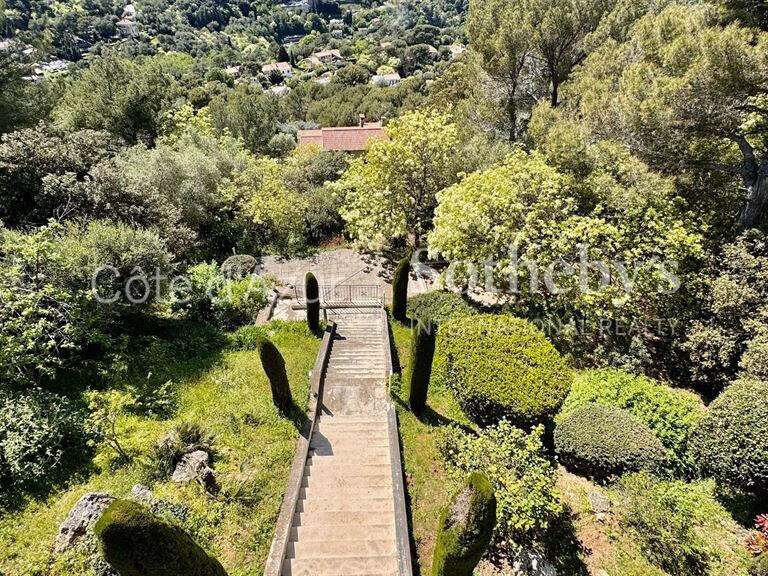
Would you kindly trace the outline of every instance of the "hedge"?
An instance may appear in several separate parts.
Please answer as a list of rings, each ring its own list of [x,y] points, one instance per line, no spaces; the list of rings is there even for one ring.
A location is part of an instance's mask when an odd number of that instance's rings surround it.
[[[94,527],[94,532],[99,541],[104,559],[122,576],[226,576],[225,570],[217,560],[209,555],[182,529],[155,516],[143,506],[132,501],[118,500],[111,504]]]
[[[734,382],[710,405],[706,414],[694,432],[692,442],[692,451],[700,465],[702,473],[713,477],[721,483],[764,496],[768,496],[768,381],[742,379]]]
[[[436,291],[417,295],[408,299],[407,308],[407,316],[413,321],[426,325],[441,325],[453,317],[477,315],[477,310],[461,295],[446,291]]]
[[[527,427],[546,420],[558,411],[566,397],[572,382],[572,371],[543,333],[528,321],[505,315],[480,315],[451,319],[442,325],[438,333],[432,380],[433,385],[447,385],[452,389],[465,412],[476,422],[483,426],[492,424],[506,418],[517,425]]]
[[[496,522],[496,500],[493,487],[487,477],[483,473],[475,472],[468,479],[462,489],[453,498],[450,505],[442,513],[439,521],[433,565],[433,576],[471,576],[475,568],[491,541]]]
[[[659,471],[666,465],[668,457],[666,450],[651,430],[627,411],[616,407],[591,404],[569,413],[556,428],[554,435],[556,451],[561,463],[571,471],[601,480],[620,475],[625,472],[642,470]]]
[[[589,404],[597,404],[613,406],[626,410],[651,429],[669,451],[672,465],[682,474],[691,475],[696,469],[695,461],[689,450],[689,444],[692,432],[703,416],[705,411],[704,406],[698,396],[690,392],[672,388],[662,383],[643,376],[638,376],[616,369],[586,370],[577,376],[563,407],[555,421],[561,422],[569,413]]]

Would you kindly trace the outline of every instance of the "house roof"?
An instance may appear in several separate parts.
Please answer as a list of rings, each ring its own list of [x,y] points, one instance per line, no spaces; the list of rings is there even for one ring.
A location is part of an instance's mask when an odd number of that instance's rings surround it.
[[[352,152],[358,152],[366,150],[369,142],[374,139],[389,139],[380,123],[371,123],[361,127],[341,127],[325,128],[318,130],[303,130],[298,132],[299,145],[312,144],[319,145],[325,150],[336,150]]]
[[[281,72],[288,72],[292,71],[292,67],[290,63],[284,62],[278,62],[270,64],[264,65],[261,72],[268,73],[273,70],[277,70]]]

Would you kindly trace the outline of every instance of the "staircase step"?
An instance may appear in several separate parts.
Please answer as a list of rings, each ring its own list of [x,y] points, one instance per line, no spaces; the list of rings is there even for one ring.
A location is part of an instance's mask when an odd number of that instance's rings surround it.
[[[362,526],[352,525],[337,525],[315,526],[292,527],[289,538],[292,542],[316,541],[327,542],[336,541],[336,540],[345,542],[361,538],[368,538],[377,540],[395,538],[396,533],[395,531],[394,522],[387,524]]]
[[[312,559],[306,560],[288,559],[283,562],[282,576],[397,576],[397,559],[393,556],[385,557],[373,557],[330,559]]]
[[[341,558],[349,558],[394,556],[397,552],[395,538],[390,539],[356,539],[345,542],[339,541],[324,542],[312,541],[289,543],[286,554],[287,559]]]
[[[302,526],[340,524],[345,524],[362,526],[386,524],[393,521],[394,516],[392,511],[313,511],[309,512],[298,512],[294,514],[293,521],[293,525],[297,527]]]
[[[318,485],[311,488],[307,487],[300,489],[299,499],[348,499],[363,500],[380,498],[385,499],[393,499],[392,487],[388,486],[371,486],[367,487],[355,486],[339,487],[337,486],[325,487],[319,482]]]
[[[394,515],[394,502],[392,497],[386,498],[353,499],[319,499],[312,498],[305,500],[301,500],[297,503],[295,512],[300,513],[325,512],[390,512]]]
[[[392,476],[390,471],[386,474],[378,474],[362,476],[335,476],[337,477],[303,475],[301,487],[311,489],[315,488],[328,489],[342,489],[355,487],[359,488],[378,487],[385,487],[392,488]]]

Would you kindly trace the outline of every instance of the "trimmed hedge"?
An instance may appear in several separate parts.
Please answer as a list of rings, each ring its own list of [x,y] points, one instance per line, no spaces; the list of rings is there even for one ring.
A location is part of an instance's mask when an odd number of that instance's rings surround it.
[[[473,571],[490,543],[496,523],[496,500],[493,487],[487,477],[483,473],[475,472],[469,477],[461,491],[454,496],[450,506],[443,511],[440,518],[433,563],[433,576],[472,576]]]
[[[407,322],[407,294],[410,270],[410,266],[411,256],[409,255],[399,262],[393,276],[393,295],[392,314],[393,318],[401,322]]]
[[[721,483],[763,496],[768,496],[768,381],[742,379],[734,382],[710,405],[706,414],[694,432],[692,442],[692,451],[700,465],[702,473],[713,477]]]
[[[434,330],[427,326],[416,325],[412,329],[411,353],[412,365],[410,379],[409,406],[416,416],[423,415],[426,405],[435,347],[436,336]]]
[[[104,558],[121,576],[226,576],[226,571],[216,559],[209,555],[183,530],[153,515],[148,509],[137,503],[124,500],[118,500],[111,504],[94,527],[94,532],[99,541]]]
[[[293,401],[288,378],[283,357],[275,345],[266,337],[259,342],[259,354],[262,365],[270,383],[274,404],[283,415],[289,415],[293,406]]]
[[[705,413],[705,408],[698,396],[690,392],[673,388],[643,376],[638,376],[616,369],[586,370],[578,375],[556,421],[561,423],[569,413],[589,404],[597,404],[613,406],[626,410],[651,429],[669,451],[671,462],[680,473],[691,475],[696,469],[695,461],[690,453],[689,444],[692,432]]]
[[[562,464],[572,471],[601,480],[620,475],[626,472],[644,470],[659,471],[667,462],[667,452],[659,440],[649,428],[625,410],[611,406],[591,404],[571,412],[556,428],[554,435],[556,451]]]
[[[482,426],[491,425],[505,418],[520,426],[527,427],[546,420],[556,413],[567,396],[573,377],[571,369],[541,331],[528,321],[505,315],[480,315],[450,319],[438,331],[432,385],[447,385],[453,390],[460,404],[469,417]]]
[[[446,291],[435,291],[411,297],[407,303],[407,316],[412,320],[425,325],[433,324],[439,326],[453,317],[477,315],[477,310],[461,295]]]
[[[307,320],[310,331],[314,333],[318,333],[320,328],[320,311],[319,288],[318,282],[313,273],[309,272],[305,278],[305,297],[307,308]]]

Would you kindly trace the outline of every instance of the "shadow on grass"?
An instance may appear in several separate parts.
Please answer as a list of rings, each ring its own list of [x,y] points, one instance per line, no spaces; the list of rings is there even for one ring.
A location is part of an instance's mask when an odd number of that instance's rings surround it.
[[[566,507],[561,517],[557,518],[550,527],[543,541],[547,558],[555,567],[559,576],[588,576],[589,572],[584,561],[585,555],[589,553],[577,538],[575,527],[573,523],[571,511]]]

